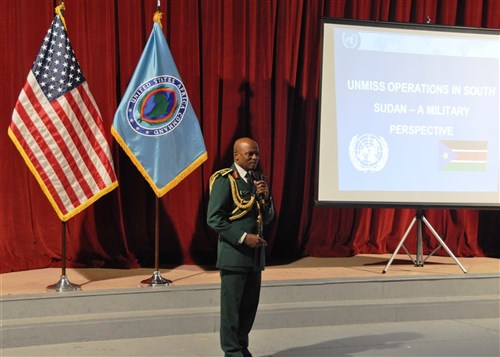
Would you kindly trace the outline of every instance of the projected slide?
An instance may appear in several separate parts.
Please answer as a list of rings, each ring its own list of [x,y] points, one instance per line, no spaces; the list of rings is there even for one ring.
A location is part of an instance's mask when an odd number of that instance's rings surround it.
[[[318,195],[318,203],[390,203],[394,205],[500,206],[500,116],[499,69],[500,37],[498,31],[454,31],[420,26],[407,28],[324,22],[321,90]]]

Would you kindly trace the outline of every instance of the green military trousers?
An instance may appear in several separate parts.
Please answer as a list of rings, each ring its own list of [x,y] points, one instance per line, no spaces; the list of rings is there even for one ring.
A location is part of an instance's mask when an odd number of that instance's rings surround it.
[[[261,271],[238,271],[220,270],[221,282],[220,327],[220,340],[222,349],[225,353],[225,357],[242,357],[251,356],[248,350],[249,334],[255,319],[260,296],[261,278]]]

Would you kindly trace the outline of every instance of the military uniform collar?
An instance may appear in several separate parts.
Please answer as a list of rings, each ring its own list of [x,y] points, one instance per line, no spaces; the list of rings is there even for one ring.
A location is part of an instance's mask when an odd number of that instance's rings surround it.
[[[241,178],[246,181],[246,180],[245,176],[246,178],[247,171],[245,170],[237,164],[235,162],[234,165],[238,173]]]

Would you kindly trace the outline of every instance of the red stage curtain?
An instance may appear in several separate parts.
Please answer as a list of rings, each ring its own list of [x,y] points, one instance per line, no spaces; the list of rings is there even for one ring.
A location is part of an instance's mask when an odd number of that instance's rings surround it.
[[[161,9],[164,14],[164,30],[173,55],[201,124],[209,156],[208,162],[160,200],[160,264],[213,264],[215,260],[216,237],[205,225],[209,175],[215,170],[231,163],[233,139],[242,136],[252,136],[260,143],[262,168],[272,187],[278,217],[268,229],[270,260],[293,259],[302,256],[350,256],[362,253],[392,253],[416,213],[411,209],[329,208],[314,206],[315,165],[320,64],[320,20],[321,16],[384,21],[424,23],[428,16],[433,23],[473,27],[500,28],[499,1],[377,0],[221,0],[161,0]],[[1,273],[61,265],[61,223],[6,133],[14,105],[53,16],[55,2],[34,0],[5,0],[0,2],[1,85],[0,186],[0,255]],[[65,0],[65,16],[70,39],[107,127],[111,127],[114,113],[151,31],[156,0]],[[121,186],[68,222],[67,266],[127,268],[152,265],[154,260],[155,195],[140,174],[108,134]],[[457,256],[500,256],[500,211],[427,210],[427,218]],[[432,251],[437,243],[425,232],[425,252]],[[415,246],[414,234],[407,239],[409,249]],[[447,254],[441,249],[436,254]]]

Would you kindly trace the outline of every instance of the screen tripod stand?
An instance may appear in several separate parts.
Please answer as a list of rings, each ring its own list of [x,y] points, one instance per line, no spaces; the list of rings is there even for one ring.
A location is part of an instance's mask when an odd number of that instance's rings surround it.
[[[382,273],[386,273],[400,249],[402,247],[416,267],[423,267],[426,260],[434,254],[439,248],[443,247],[451,258],[452,257],[458,266],[460,267],[464,274],[468,272],[466,270],[462,265],[448,247],[443,240],[428,221],[425,217],[422,209],[417,209],[416,214],[394,252]],[[422,234],[422,221],[429,228],[433,235],[438,241],[441,244],[429,254],[427,258],[423,259]],[[406,239],[415,222],[417,222],[417,248],[415,261],[404,245]]]

